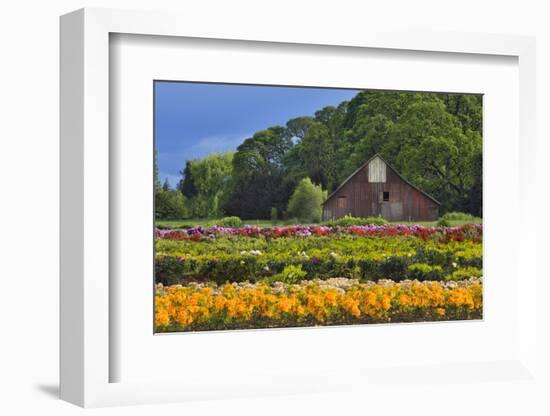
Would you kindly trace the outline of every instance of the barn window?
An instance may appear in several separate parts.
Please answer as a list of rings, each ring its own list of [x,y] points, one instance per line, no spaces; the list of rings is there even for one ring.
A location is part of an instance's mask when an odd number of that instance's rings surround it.
[[[385,202],[389,201],[389,193],[388,191],[384,191],[383,194],[383,201]]]
[[[345,206],[346,196],[339,196],[337,200],[337,208],[345,208]]]

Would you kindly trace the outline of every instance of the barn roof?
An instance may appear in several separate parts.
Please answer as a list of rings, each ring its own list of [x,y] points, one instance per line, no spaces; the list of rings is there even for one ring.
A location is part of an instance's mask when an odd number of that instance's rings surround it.
[[[322,204],[324,205],[329,200],[350,180],[367,166],[370,161],[377,157],[381,159],[398,177],[410,186],[415,189],[428,198],[437,204],[441,206],[441,203],[433,197],[416,186],[403,177],[399,172],[377,153],[370,158],[365,162],[357,169],[336,188],[326,199]]]

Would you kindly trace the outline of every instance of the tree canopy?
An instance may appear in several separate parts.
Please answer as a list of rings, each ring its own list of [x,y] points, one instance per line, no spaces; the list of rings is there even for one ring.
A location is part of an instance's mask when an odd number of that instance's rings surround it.
[[[187,161],[184,169],[180,173],[184,176],[178,186],[179,190],[188,198],[190,214],[194,217],[201,218],[220,217],[223,213],[223,208],[231,188],[233,152],[227,152],[225,153],[212,153],[202,159],[198,159]]]

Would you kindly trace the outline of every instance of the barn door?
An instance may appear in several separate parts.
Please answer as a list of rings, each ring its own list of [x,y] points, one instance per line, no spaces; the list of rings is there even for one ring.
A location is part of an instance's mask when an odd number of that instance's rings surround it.
[[[403,220],[403,202],[383,202],[381,205],[381,216],[390,221],[398,221]]]

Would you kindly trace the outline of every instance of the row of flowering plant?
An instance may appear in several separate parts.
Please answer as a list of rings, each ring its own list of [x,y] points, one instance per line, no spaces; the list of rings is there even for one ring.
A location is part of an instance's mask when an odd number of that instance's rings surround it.
[[[364,280],[392,279],[397,281],[409,278],[421,280],[441,280],[449,278],[454,280],[481,275],[482,261],[482,244],[471,241],[452,241],[445,243],[433,240],[423,240],[412,237],[402,236],[383,238],[364,238],[347,235],[340,238],[310,237],[306,239],[286,237],[276,239],[256,238],[218,238],[192,242],[185,240],[162,240],[156,242],[156,281],[167,285],[195,281],[212,281],[222,284],[228,281],[256,281],[280,274],[288,267],[298,267],[302,272],[301,280],[337,277],[357,278]]]
[[[155,307],[155,326],[157,332],[192,331],[331,325],[478,319],[482,318],[482,283],[478,278],[459,282],[405,281],[398,283],[391,281],[361,283],[357,280],[339,278],[326,281],[315,280],[294,284],[277,283],[273,285],[266,284],[236,283],[219,286],[215,284],[165,287],[157,284]]]
[[[206,238],[211,238],[219,236],[263,237],[272,238],[291,237],[330,236],[351,235],[377,237],[404,236],[413,236],[425,239],[433,238],[444,241],[481,241],[482,235],[482,224],[467,224],[463,226],[449,227],[427,227],[420,225],[387,224],[383,225],[351,226],[347,227],[314,225],[301,225],[278,227],[269,227],[265,228],[248,225],[236,228],[215,226],[209,227],[198,227],[172,230],[156,229],[156,239],[189,240],[196,241]]]

